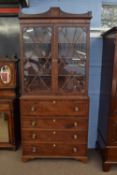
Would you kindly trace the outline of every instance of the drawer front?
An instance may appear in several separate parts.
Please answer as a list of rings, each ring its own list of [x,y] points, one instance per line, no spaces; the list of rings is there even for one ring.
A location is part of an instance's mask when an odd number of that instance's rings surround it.
[[[0,111],[8,110],[12,109],[12,103],[0,101]]]
[[[114,96],[111,100],[110,109],[110,113],[116,115],[117,115],[117,98],[115,97],[114,99]]]
[[[112,145],[115,146],[113,145],[117,146],[117,116],[111,116],[111,119],[109,121],[109,145]]]
[[[86,145],[70,144],[66,144],[50,143],[42,143],[38,144],[24,144],[23,147],[23,155],[33,156],[37,157],[40,156],[44,157],[42,156],[60,156],[58,157],[63,156],[68,156],[66,157],[73,156],[86,156],[87,152],[87,150]]]
[[[22,130],[22,136],[23,142],[34,142],[32,143],[37,142],[62,142],[64,141],[69,143],[70,142],[75,142],[85,144],[87,143],[87,131],[63,131],[53,130],[49,131],[51,130],[42,131],[32,130],[34,131],[30,130]]]
[[[106,157],[107,161],[112,161],[117,162],[117,147],[113,146],[115,147],[111,147],[107,148],[106,152],[107,150],[106,154],[107,152]]]
[[[27,115],[27,118],[24,118],[21,120],[22,128],[39,129],[59,129],[57,130],[62,129],[72,129],[83,130],[87,130],[88,124],[88,119],[86,118],[82,118],[84,119],[73,117],[69,118],[63,117],[46,117],[40,118],[42,117],[36,118],[38,117],[32,117],[31,115],[30,119]]]
[[[21,114],[24,115],[61,115],[59,114],[66,115],[86,115],[88,112],[88,102],[86,101],[67,100],[46,100],[38,101],[40,100],[31,101],[33,100],[29,101],[23,101],[25,100],[21,101]]]

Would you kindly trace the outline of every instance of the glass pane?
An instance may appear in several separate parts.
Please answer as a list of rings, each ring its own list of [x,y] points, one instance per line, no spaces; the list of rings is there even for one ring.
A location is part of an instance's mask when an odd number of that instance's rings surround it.
[[[101,19],[102,27],[109,28],[107,27],[111,28],[117,25],[117,19],[116,21],[117,17],[117,4],[103,4],[102,6],[102,10]]]
[[[1,112],[0,115],[0,142],[9,142],[9,138],[8,125],[8,119],[7,114],[6,114],[3,112]]]
[[[24,42],[24,84],[24,89],[29,93],[33,92],[34,93],[38,92],[38,93],[43,90],[48,91],[50,91],[51,87],[51,45],[52,29],[49,27],[37,27],[31,28],[33,27],[26,27],[28,28],[24,28],[23,34]]]
[[[61,91],[80,92],[84,92],[86,75],[85,69],[86,63],[86,30],[85,28],[77,27],[59,27],[59,41],[58,45],[59,59],[59,74],[58,81],[59,89],[63,90]]]

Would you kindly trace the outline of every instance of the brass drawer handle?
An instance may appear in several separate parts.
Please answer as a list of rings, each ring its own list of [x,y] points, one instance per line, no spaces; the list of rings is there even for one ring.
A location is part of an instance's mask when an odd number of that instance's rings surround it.
[[[57,134],[56,133],[56,131],[53,131],[53,135]]]
[[[56,146],[56,144],[53,144],[54,149]]]
[[[31,124],[33,127],[36,126],[36,122],[34,121],[33,120]]]
[[[37,136],[34,132],[32,135],[32,139],[36,139]]]
[[[31,108],[31,112],[37,111],[36,110],[35,106],[32,106]]]
[[[56,119],[53,119],[53,123],[57,122],[56,121]]]
[[[32,151],[34,154],[37,150],[37,148],[36,147],[32,147]]]
[[[78,125],[78,123],[76,122],[74,122],[74,127],[77,127]]]
[[[77,140],[78,138],[77,134],[74,134],[73,138],[75,139],[73,140]]]
[[[54,104],[56,104],[56,101],[54,100],[51,102]]]
[[[79,107],[76,106],[75,108],[75,112],[78,112],[79,111]]]
[[[75,153],[78,151],[76,147],[74,147],[73,150],[74,154]]]

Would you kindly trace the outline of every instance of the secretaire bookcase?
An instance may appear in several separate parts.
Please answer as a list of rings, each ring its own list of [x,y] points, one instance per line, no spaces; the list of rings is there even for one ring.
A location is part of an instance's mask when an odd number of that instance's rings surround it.
[[[73,158],[86,161],[87,159],[87,147],[88,125],[88,115],[89,107],[88,86],[89,64],[89,30],[91,15],[90,11],[89,13],[79,15],[62,12],[59,8],[55,7],[44,13],[36,15],[30,15],[22,14],[20,15],[21,37],[20,39],[21,43],[20,73],[21,90],[20,103],[21,121],[22,143],[22,157],[24,161],[35,158],[43,157],[60,158],[64,157],[69,158]]]

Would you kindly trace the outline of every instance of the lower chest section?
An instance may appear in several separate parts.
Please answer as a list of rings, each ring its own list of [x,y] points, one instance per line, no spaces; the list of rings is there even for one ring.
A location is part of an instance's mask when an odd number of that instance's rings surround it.
[[[22,136],[23,154],[24,156],[28,155],[36,157],[51,156],[66,156],[85,156],[87,151],[87,146],[88,124],[88,105],[89,105],[87,101],[69,100],[70,101],[65,100],[59,101],[61,100],[57,100],[53,99],[55,100],[33,101],[21,101],[21,124]]]

